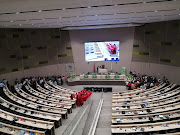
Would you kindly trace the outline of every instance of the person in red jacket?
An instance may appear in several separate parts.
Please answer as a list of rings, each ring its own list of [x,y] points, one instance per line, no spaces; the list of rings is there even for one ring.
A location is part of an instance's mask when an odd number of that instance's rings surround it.
[[[76,100],[76,105],[79,106],[80,106],[80,100],[78,95],[77,93]]]
[[[83,95],[81,94],[79,98],[80,102],[81,107],[84,103]]]

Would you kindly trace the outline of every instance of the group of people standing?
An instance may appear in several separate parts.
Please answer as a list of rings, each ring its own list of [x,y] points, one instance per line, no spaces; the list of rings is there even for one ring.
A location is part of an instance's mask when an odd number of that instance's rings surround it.
[[[76,95],[76,105],[78,106],[82,106],[84,104],[84,100],[85,101],[91,96],[92,92],[88,91],[84,89],[84,91],[83,89],[80,93],[79,91],[75,96],[74,94],[74,98]],[[72,95],[71,98],[73,98]]]

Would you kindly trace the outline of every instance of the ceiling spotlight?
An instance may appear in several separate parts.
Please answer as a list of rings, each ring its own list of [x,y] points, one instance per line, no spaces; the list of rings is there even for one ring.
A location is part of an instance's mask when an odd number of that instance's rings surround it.
[[[37,11],[40,12],[42,12],[42,10]]]

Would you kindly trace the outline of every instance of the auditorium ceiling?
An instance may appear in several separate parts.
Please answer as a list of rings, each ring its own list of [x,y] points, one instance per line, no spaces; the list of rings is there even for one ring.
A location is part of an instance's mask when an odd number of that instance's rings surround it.
[[[128,24],[142,24],[146,23],[166,21],[175,20],[180,20],[180,0],[0,0],[0,28],[63,28],[69,26],[94,26]]]

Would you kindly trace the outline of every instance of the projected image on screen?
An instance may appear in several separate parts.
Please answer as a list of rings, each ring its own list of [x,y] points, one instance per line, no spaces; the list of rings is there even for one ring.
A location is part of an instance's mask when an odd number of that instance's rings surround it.
[[[85,60],[88,61],[119,61],[119,41],[106,41],[102,42],[88,42],[84,43],[85,45]]]

